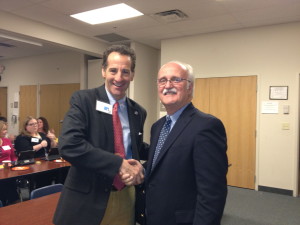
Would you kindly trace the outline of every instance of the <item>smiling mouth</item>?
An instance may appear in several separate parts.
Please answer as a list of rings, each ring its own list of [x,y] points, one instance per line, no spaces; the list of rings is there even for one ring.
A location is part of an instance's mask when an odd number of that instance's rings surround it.
[[[162,94],[166,95],[175,95],[177,93],[173,92],[166,92]]]
[[[122,84],[113,83],[114,86],[118,87],[122,87]]]

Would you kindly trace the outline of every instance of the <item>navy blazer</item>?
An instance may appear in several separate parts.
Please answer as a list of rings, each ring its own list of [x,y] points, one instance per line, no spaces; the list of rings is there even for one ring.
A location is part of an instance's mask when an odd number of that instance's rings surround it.
[[[146,211],[147,225],[174,225],[178,224],[209,225],[220,225],[220,221],[223,213],[227,194],[227,183],[226,176],[228,167],[227,154],[226,156],[227,145],[225,129],[221,121],[214,116],[201,112],[190,103],[180,116],[171,131],[158,157],[154,168],[151,168],[153,157],[161,129],[165,121],[165,116],[158,121],[151,127],[151,138],[148,163],[146,173]]]
[[[99,225],[104,215],[110,193],[112,187],[113,179],[118,172],[122,162],[122,158],[114,154],[114,143],[112,121],[112,115],[102,112],[96,110],[96,101],[109,102],[104,85],[98,88],[78,91],[73,94],[70,101],[71,106],[63,121],[62,132],[59,141],[59,149],[62,157],[72,164],[65,182],[53,220],[55,225],[83,225],[87,224],[92,225]],[[130,131],[132,146],[132,154],[133,158],[139,160],[139,152],[143,146],[143,127],[146,117],[146,112],[140,105],[128,98],[126,100],[130,127]]]

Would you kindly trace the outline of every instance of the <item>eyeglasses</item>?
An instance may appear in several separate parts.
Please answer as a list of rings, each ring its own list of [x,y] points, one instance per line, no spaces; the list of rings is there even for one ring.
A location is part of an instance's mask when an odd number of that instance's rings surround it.
[[[183,81],[191,82],[190,80],[178,77],[172,77],[171,79],[163,78],[157,80],[158,85],[160,86],[164,86],[166,85],[168,81],[174,85],[180,84]]]
[[[37,121],[36,123],[32,123],[26,125],[28,126],[34,126],[38,125]]]

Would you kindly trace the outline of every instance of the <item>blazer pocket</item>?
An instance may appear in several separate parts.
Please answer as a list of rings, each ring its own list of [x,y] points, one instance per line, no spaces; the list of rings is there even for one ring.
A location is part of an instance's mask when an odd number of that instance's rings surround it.
[[[175,212],[176,223],[192,223],[194,218],[194,210],[179,210]]]
[[[89,193],[92,185],[91,182],[90,174],[87,174],[83,172],[77,172],[78,170],[74,171],[76,170],[71,171],[70,169],[69,173],[71,173],[68,175],[64,185],[68,188],[72,190],[84,193]]]

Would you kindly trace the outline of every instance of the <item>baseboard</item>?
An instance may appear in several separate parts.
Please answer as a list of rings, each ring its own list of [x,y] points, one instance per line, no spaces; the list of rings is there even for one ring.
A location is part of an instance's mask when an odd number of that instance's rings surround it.
[[[293,196],[293,191],[291,190],[276,188],[264,186],[260,186],[259,184],[258,189],[258,191],[270,192],[273,193],[280,194],[284,195]]]

